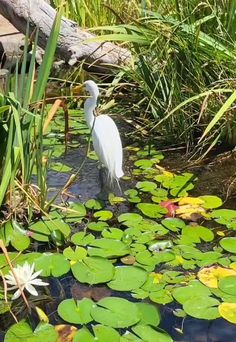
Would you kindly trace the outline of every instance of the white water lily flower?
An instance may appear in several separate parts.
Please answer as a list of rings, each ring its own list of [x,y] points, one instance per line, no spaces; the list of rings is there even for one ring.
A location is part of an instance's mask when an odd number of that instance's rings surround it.
[[[44,282],[40,279],[36,279],[38,275],[42,272],[42,270],[35,272],[34,271],[34,267],[35,267],[34,263],[30,266],[27,261],[22,265],[18,265],[14,268],[14,272],[17,277],[17,278],[22,290],[26,289],[28,292],[34,296],[38,296],[38,293],[33,285],[40,286],[44,286],[49,285],[48,283]],[[20,297],[21,293],[16,281],[16,280],[11,270],[5,277],[7,285],[8,284],[12,286],[8,288],[8,290],[12,290],[17,289],[12,298],[12,300],[14,300]]]

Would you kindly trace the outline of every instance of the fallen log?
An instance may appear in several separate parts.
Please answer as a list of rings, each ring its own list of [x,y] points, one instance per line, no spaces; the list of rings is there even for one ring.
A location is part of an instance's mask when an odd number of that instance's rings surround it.
[[[58,59],[63,60],[70,65],[74,65],[82,61],[85,68],[88,69],[94,68],[98,71],[106,72],[109,68],[129,63],[131,56],[130,51],[113,43],[107,42],[102,43],[98,42],[88,42],[89,39],[96,37],[96,36],[81,28],[74,22],[63,17],[62,16],[60,33],[57,45],[56,56]],[[40,0],[0,0],[0,13],[14,25],[21,33],[26,34],[27,22],[29,20],[30,28],[30,35],[37,26],[39,29],[39,34],[38,45],[44,49],[50,34],[54,18],[56,14],[56,10],[49,5],[46,1]]]

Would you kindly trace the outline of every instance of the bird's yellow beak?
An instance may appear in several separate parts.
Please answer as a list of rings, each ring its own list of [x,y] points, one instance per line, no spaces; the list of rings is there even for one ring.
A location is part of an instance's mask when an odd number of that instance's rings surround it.
[[[76,86],[73,88],[72,87],[72,91],[73,95],[78,95],[76,96],[83,95],[84,91],[83,92],[84,88],[84,84],[80,84],[82,85]]]

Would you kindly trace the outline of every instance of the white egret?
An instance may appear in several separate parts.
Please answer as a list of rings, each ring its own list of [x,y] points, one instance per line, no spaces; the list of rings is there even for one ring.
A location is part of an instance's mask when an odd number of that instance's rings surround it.
[[[118,181],[124,174],[122,169],[123,157],[122,145],[120,135],[117,127],[115,123],[112,118],[107,115],[103,115],[95,116],[95,110],[97,106],[97,101],[99,94],[99,90],[97,85],[93,80],[89,80],[84,82],[85,89],[89,93],[90,97],[85,101],[84,105],[84,109],[86,121],[89,128],[91,129],[94,149],[97,155],[100,162],[105,166],[108,171],[108,175],[110,184],[112,184],[114,180]]]

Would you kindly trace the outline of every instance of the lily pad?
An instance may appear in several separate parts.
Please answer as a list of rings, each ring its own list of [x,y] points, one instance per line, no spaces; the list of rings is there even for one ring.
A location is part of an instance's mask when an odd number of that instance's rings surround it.
[[[158,204],[146,203],[139,203],[138,205],[137,203],[137,208],[145,215],[148,217],[153,218],[161,218],[163,215],[167,213],[167,210],[159,205]]]
[[[92,300],[88,298],[83,299],[79,301],[74,299],[67,299],[62,301],[59,305],[57,309],[58,313],[61,318],[67,322],[74,324],[86,324],[92,321],[93,320],[90,314],[91,309],[94,304]]]
[[[223,225],[225,225],[230,229],[236,229],[236,210],[226,209],[216,209],[218,210],[213,210],[211,213],[211,217],[215,219],[215,221]]]
[[[109,281],[113,278],[114,272],[114,267],[112,263],[106,259],[105,258],[95,257],[86,257],[81,261],[77,261],[76,263],[71,266],[72,274],[73,272],[74,277],[82,283],[96,284],[100,283],[104,283]]]
[[[40,323],[33,332],[32,328],[29,325],[25,320],[23,320],[18,323],[14,324],[13,324],[7,332],[5,336],[4,342],[16,342],[27,341],[27,340],[31,342],[54,342],[58,341],[58,335],[53,326],[49,324],[45,323]]]
[[[157,188],[157,184],[153,182],[149,181],[141,181],[143,182],[139,182],[136,184],[136,188],[143,192],[151,192]]]
[[[140,303],[136,303],[140,312],[141,312],[141,319],[139,323],[139,324],[146,325],[150,325],[154,327],[156,327],[159,325],[161,318],[161,316],[156,306],[146,303],[138,302]]]
[[[209,296],[200,296],[196,293],[195,297],[193,297],[183,303],[183,308],[186,313],[191,316],[200,319],[212,320],[217,318],[220,317],[219,310],[218,312],[218,307],[220,303],[218,300]]]
[[[208,287],[207,287],[203,285],[197,280],[193,280],[186,286],[184,286],[178,287],[173,290],[172,294],[176,301],[177,301],[181,304],[195,297],[196,297],[196,295],[205,297],[210,296],[211,292]]]
[[[85,204],[86,208],[95,210],[99,210],[103,208],[103,206],[102,202],[94,199],[89,199]]]
[[[91,230],[96,231],[103,231],[104,229],[109,227],[109,226],[106,222],[100,221],[102,222],[91,222],[88,224],[88,228]]]
[[[231,275],[233,276],[228,276],[223,278],[219,280],[219,284],[218,285],[220,290],[230,295],[235,296],[236,296],[236,275]]]
[[[220,240],[220,246],[225,250],[232,253],[236,253],[236,237],[226,237],[228,238],[224,238]]]
[[[136,326],[132,328],[132,331],[138,336],[143,340],[141,341],[150,342],[155,342],[153,341],[160,342],[173,342],[172,338],[166,333],[165,332],[160,330],[160,331],[157,330],[148,325],[136,325]]]
[[[202,204],[202,208],[203,207],[207,209],[213,209],[221,206],[223,202],[222,201],[219,197],[215,196],[206,195],[204,196],[199,196],[199,199],[202,199],[204,202],[204,204]]]
[[[222,317],[231,323],[236,324],[236,303],[230,303],[224,302],[219,305],[218,309],[221,316]]]
[[[35,260],[35,270],[37,271],[42,270],[42,271],[41,275],[46,277],[51,275],[55,277],[58,277],[62,275],[67,273],[70,269],[70,264],[68,260],[62,254],[54,253],[43,253],[40,257]]]
[[[83,246],[87,246],[88,245],[95,239],[94,235],[90,234],[86,234],[85,232],[78,232],[74,234],[73,234],[71,238],[71,242],[72,242],[77,245]]]
[[[130,302],[125,299],[114,297],[107,297],[99,301],[95,307],[95,305],[92,307],[91,314],[94,320],[102,324],[115,328],[126,328],[135,324],[141,319],[141,315],[139,310],[135,303]]]
[[[91,242],[90,245],[91,246],[88,250],[88,254],[91,256],[100,256],[105,258],[123,256],[130,253],[130,248],[124,243],[122,241],[110,239],[100,238],[102,239],[97,239]]]
[[[109,341],[116,342],[120,342],[120,336],[118,332],[114,329],[113,328],[98,324],[92,327],[95,336],[92,335],[88,329],[84,327],[77,332],[73,340],[73,342],[111,342]]]
[[[114,276],[112,280],[107,284],[111,289],[119,291],[130,291],[141,287],[145,282],[147,278],[147,272],[140,268],[133,266],[116,266]]]
[[[112,218],[113,217],[113,213],[111,211],[107,210],[101,210],[99,211],[98,211],[94,213],[94,217],[101,221],[106,221]]]

